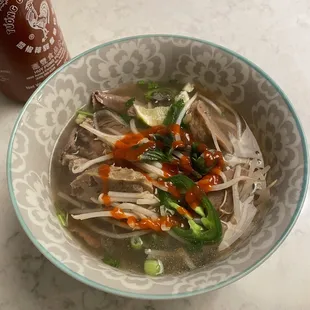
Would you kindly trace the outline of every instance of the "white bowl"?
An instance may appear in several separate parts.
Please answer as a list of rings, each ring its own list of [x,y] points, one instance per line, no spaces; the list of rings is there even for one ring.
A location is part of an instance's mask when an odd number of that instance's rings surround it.
[[[270,256],[283,241],[290,231],[298,216],[306,193],[308,169],[306,143],[301,127],[293,108],[286,96],[270,77],[252,63],[239,55],[215,44],[191,38],[166,35],[147,35],[137,37],[127,38],[107,43],[90,50],[75,58],[58,70],[44,82],[27,102],[16,123],[9,146],[7,165],[8,183],[11,197],[18,218],[25,231],[34,244],[52,263],[71,276],[90,286],[115,294],[131,297],[153,299],[168,299],[189,296],[217,289],[235,281],[252,271]],[[265,219],[261,229],[248,239],[244,245],[228,257],[209,266],[178,276],[171,275],[155,278],[130,273],[107,266],[86,251],[59,225],[52,202],[49,173],[52,151],[63,128],[79,108],[89,102],[90,94],[94,89],[115,87],[123,83],[140,79],[167,80],[172,77],[183,81],[187,80],[199,82],[226,98],[243,115],[255,134],[267,164],[271,165],[270,178],[279,180],[271,194],[272,207]]]

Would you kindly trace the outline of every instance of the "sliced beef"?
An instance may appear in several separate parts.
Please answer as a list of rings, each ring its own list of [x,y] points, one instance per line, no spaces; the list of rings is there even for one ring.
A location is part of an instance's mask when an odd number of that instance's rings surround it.
[[[94,109],[97,110],[102,109],[102,107],[104,107],[114,111],[118,113],[128,113],[128,115],[135,115],[135,111],[133,106],[131,106],[128,110],[128,106],[126,104],[131,98],[132,97],[125,96],[121,96],[114,94],[110,93],[106,91],[97,90],[92,93],[92,101]]]
[[[63,153],[61,157],[61,164],[64,166],[68,166],[68,167],[71,172],[73,168],[77,166],[79,166],[83,164],[88,161],[88,159],[74,155],[66,153]]]
[[[233,146],[229,139],[227,133],[222,130],[218,124],[214,121],[213,112],[203,101],[197,100],[192,106],[190,111],[191,117],[191,122],[189,123],[190,127],[194,140],[200,141],[208,144],[212,143],[211,131],[217,139],[219,144],[229,153],[233,153]]]
[[[153,192],[153,187],[151,182],[147,180],[147,178],[140,172],[131,169],[119,167],[111,166],[109,176],[109,190],[113,191],[126,192],[135,192],[139,193],[145,191]]]
[[[197,106],[199,101],[195,101],[192,105],[190,111],[189,110],[190,119],[189,126],[194,140],[202,142],[208,145],[212,145],[212,137],[203,120],[200,114],[197,109]]]
[[[146,178],[143,174],[132,169],[124,168],[120,167],[110,166],[110,170],[108,178],[108,188],[110,191],[127,192],[138,192],[148,191],[152,192],[153,190],[152,184]],[[98,168],[93,168],[86,171],[77,177],[71,184],[71,194],[81,200],[89,202],[91,198],[97,198],[103,190],[103,182],[98,172]]]
[[[102,132],[109,134],[125,134],[131,131],[129,126],[128,125],[120,116],[113,112],[106,109],[102,110],[100,110],[94,114],[94,127]]]
[[[84,158],[89,159],[93,159],[103,155],[111,151],[110,147],[103,142],[97,139],[95,135],[92,134],[83,128],[79,127],[74,128],[69,137],[68,143],[67,143],[61,156],[61,161],[63,161],[63,157],[67,154],[74,155]]]

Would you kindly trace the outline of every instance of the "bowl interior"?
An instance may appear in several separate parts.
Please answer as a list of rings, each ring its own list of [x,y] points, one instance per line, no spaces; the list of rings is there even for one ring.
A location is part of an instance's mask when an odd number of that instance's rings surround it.
[[[28,236],[45,256],[61,269],[82,282],[108,292],[131,297],[160,299],[182,297],[212,290],[232,282],[248,273],[265,260],[285,238],[299,214],[305,194],[307,183],[307,161],[306,146],[300,125],[289,101],[275,83],[264,73],[254,65],[240,56],[213,44],[190,38],[158,35],[129,38],[105,44],[80,55],[45,81],[29,100],[16,123],[10,144],[8,155],[8,180],[11,197],[18,217]],[[262,150],[266,163],[272,167],[269,173],[269,179],[278,181],[271,194],[271,208],[260,229],[247,239],[245,244],[228,257],[210,266],[179,276],[166,276],[159,278],[151,278],[141,275],[136,275],[108,267],[87,252],[64,230],[60,227],[53,208],[49,180],[50,159],[56,142],[65,125],[72,117],[77,109],[89,102],[91,92],[99,88],[104,89],[116,87],[121,84],[142,79],[156,80],[168,80],[172,78],[184,81],[197,81],[233,104],[250,126]]]

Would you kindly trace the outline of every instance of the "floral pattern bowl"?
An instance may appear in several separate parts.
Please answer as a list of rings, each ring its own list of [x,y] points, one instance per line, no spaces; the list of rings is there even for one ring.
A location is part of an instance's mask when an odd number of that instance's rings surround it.
[[[69,275],[95,288],[120,295],[139,298],[158,299],[168,299],[188,296],[210,291],[224,286],[246,275],[267,259],[285,239],[299,215],[306,192],[308,171],[306,143],[300,124],[289,100],[272,79],[255,65],[241,56],[224,48],[211,43],[191,38],[166,35],[148,35],[128,38],[104,44],[88,51],[72,60],[54,73],[42,84],[27,102],[16,123],[9,146],[7,165],[8,182],[10,193],[17,216],[26,233],[39,250],[54,264]],[[81,247],[59,224],[52,204],[49,172],[52,152],[60,133],[77,109],[89,102],[91,92],[95,89],[108,89],[129,81],[135,81],[140,79],[159,80],[167,80],[171,78],[186,81],[196,81],[217,93],[233,104],[250,125],[259,143],[267,163],[271,165],[270,178],[279,180],[271,193],[271,208],[260,228],[247,241],[242,247],[237,249],[229,256],[207,267],[177,276],[166,276],[155,278],[130,273],[115,269],[105,265]]]

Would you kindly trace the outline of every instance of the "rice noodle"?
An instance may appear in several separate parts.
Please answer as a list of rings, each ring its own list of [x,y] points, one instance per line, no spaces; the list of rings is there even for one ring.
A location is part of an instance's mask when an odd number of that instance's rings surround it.
[[[86,209],[87,208],[86,205],[74,199],[68,195],[62,192],[58,192],[57,195],[58,196],[63,199],[70,203],[71,204],[77,207],[78,208],[82,209]]]
[[[200,94],[198,94],[198,97],[211,106],[214,110],[218,112],[218,114],[222,115],[222,111],[221,110],[214,102],[204,96]]]
[[[76,220],[84,220],[93,218],[104,217],[113,217],[111,213],[111,211],[95,211],[97,212],[92,212],[84,214],[76,215],[70,215]],[[127,217],[133,216],[133,217],[137,218],[136,214],[124,212],[124,215]]]
[[[181,125],[182,120],[186,113],[189,109],[191,105],[196,99],[198,95],[198,93],[195,93],[192,98],[189,99],[185,104],[185,105],[181,111],[177,119],[176,124]],[[181,139],[177,139],[175,140],[179,140]]]
[[[135,134],[138,134],[139,132],[137,129],[136,125],[135,124],[135,120],[133,117],[130,121],[130,127],[131,131]]]
[[[90,132],[97,136],[99,139],[108,144],[112,146],[114,146],[115,143],[123,137],[122,135],[118,136],[106,134],[94,128],[88,123],[84,121],[84,122],[79,125],[80,126]]]
[[[94,225],[89,223],[85,223],[85,227],[86,226],[91,230],[98,234],[111,238],[116,239],[127,239],[132,237],[136,237],[144,235],[149,233],[152,231],[147,230],[143,230],[135,231],[128,233],[112,233],[99,228]]]
[[[148,102],[147,105],[148,110],[149,109],[153,109],[153,107],[152,102]]]
[[[76,166],[72,168],[72,173],[77,174],[82,172],[92,166],[99,163],[104,162],[113,158],[113,154],[111,152],[110,154],[104,155],[92,160],[90,160],[81,165],[76,167]]]

